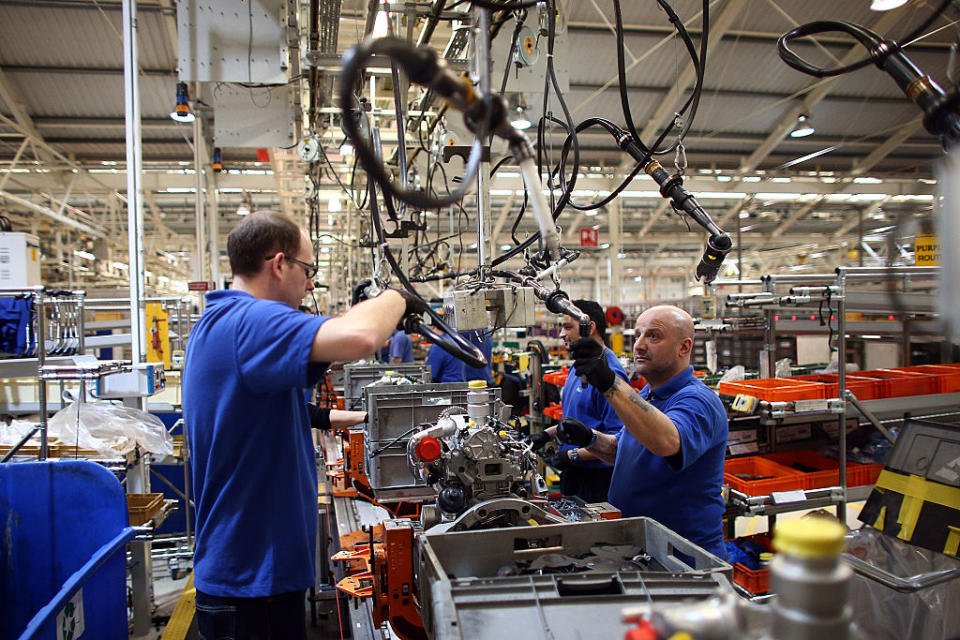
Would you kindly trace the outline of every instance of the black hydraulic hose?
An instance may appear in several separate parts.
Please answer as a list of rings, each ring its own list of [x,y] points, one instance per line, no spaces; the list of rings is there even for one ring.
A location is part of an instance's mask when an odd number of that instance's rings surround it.
[[[678,113],[683,116],[690,108],[691,112],[678,135],[678,141],[661,150],[651,146],[654,155],[660,155],[674,151],[688,132],[696,116],[703,82],[703,68],[705,64],[709,26],[709,0],[703,0],[702,21],[704,26],[701,37],[699,57],[686,28],[671,6],[664,0],[657,0],[683,41],[694,65],[696,81],[693,91]],[[621,9],[619,0],[614,0],[615,27],[619,89],[621,106],[628,130],[642,150],[646,152],[647,148],[642,142],[633,121],[627,88],[625,61],[624,33]],[[674,124],[672,121],[667,128],[668,132],[673,128]]]
[[[881,36],[861,26],[847,22],[833,21],[816,21],[795,28],[783,35],[778,41],[778,51],[782,60],[791,67],[806,74],[818,77],[833,77],[863,68],[873,63],[880,65],[883,58],[892,54],[893,50],[883,51],[876,50],[875,47],[884,41]],[[853,37],[869,51],[869,55],[850,64],[830,69],[818,67],[806,62],[790,48],[791,41],[803,37],[836,31],[843,32]],[[930,16],[901,41],[908,45],[914,40],[923,34],[946,9],[952,0],[944,0]]]
[[[486,358],[478,347],[469,342],[448,326],[440,315],[429,306],[425,304],[425,312],[430,316],[434,324],[450,339],[447,340],[419,319],[411,329],[426,336],[428,340],[450,354],[475,368],[484,368],[487,364]],[[376,234],[384,256],[398,280],[407,291],[418,298],[423,299],[403,272],[385,241],[383,229],[379,214],[375,187],[371,184],[369,197],[371,208],[371,216]],[[389,208],[389,200],[385,198],[385,202]]]
[[[448,206],[462,199],[479,171],[482,157],[484,135],[478,135],[472,145],[464,176],[460,186],[447,196],[434,197],[417,190],[397,188],[360,130],[358,119],[354,117],[354,98],[353,91],[358,77],[368,61],[375,54],[385,55],[402,68],[412,82],[433,88],[440,86],[444,90],[456,91],[463,88],[460,80],[438,63],[435,53],[430,50],[411,47],[406,41],[391,37],[368,39],[349,50],[343,57],[343,67],[339,80],[338,104],[340,108],[343,128],[354,145],[356,156],[368,174],[380,187],[386,198],[394,198],[412,207],[423,209],[436,209]]]

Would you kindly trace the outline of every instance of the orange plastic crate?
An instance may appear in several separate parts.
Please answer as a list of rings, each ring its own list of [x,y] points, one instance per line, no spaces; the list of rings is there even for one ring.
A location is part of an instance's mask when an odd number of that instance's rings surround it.
[[[960,366],[942,365],[918,365],[916,366],[897,368],[899,370],[937,376],[939,379],[941,393],[950,393],[960,391]]]
[[[543,375],[543,380],[548,383],[561,387],[565,384],[569,371],[569,367],[563,367],[560,371],[549,373]]]
[[[763,568],[756,570],[751,569],[741,563],[733,563],[733,576],[736,583],[751,593],[758,595],[767,593],[769,590],[769,568]],[[744,537],[746,539],[756,543],[768,551],[772,551],[772,539],[768,532]]]
[[[719,382],[718,391],[723,394],[733,395],[746,394],[770,402],[781,402],[810,399],[824,399],[826,395],[826,387],[822,383],[788,378],[769,378],[763,379],[737,381],[733,382]]]
[[[725,460],[724,469],[724,482],[734,489],[749,495],[765,495],[775,491],[786,491],[804,488],[804,478],[802,473],[784,466],[764,457],[756,456],[749,456],[741,458]],[[762,476],[762,479],[750,480],[739,478],[734,474],[747,474],[753,476]]]
[[[872,378],[880,380],[883,386],[883,396],[888,398],[932,394],[939,393],[940,386],[939,379],[935,376],[906,371],[889,369],[874,370],[859,372],[859,376]]]
[[[882,384],[874,379],[864,378],[848,373],[845,377],[846,388],[851,390],[859,400],[869,400],[879,398],[882,391]],[[790,379],[818,382],[825,385],[825,398],[838,398],[839,392],[838,374],[831,373],[794,376]]]
[[[801,473],[805,476],[804,489],[815,489],[835,486],[839,486],[839,461],[809,450],[796,451],[768,454],[764,457]],[[847,462],[847,483],[848,487],[874,484],[883,466],[882,464],[863,464],[852,462]],[[817,470],[808,472],[797,469],[791,466],[795,463]]]
[[[544,409],[542,414],[546,416],[559,421],[562,417],[562,407],[560,403],[551,403],[546,407]]]

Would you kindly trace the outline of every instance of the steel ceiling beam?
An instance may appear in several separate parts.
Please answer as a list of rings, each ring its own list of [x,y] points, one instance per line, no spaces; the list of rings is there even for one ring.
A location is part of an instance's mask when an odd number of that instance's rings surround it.
[[[835,86],[841,80],[839,76],[823,79],[811,85],[805,96],[785,114],[755,151],[741,164],[739,171],[744,174],[753,171],[770,154],[793,129],[801,115],[811,115],[814,108]],[[869,27],[880,33],[885,33],[894,27],[902,19],[898,12],[891,11],[885,13]],[[861,45],[855,43],[840,60],[840,65],[850,64],[863,57],[866,53]]]
[[[641,140],[655,140],[656,133],[661,130],[672,117],[687,89],[694,86],[696,78],[694,64],[690,60],[676,80],[673,88],[666,93],[640,134]],[[711,21],[707,51],[707,59],[710,59],[710,54],[714,52],[724,36],[747,4],[749,0],[729,0],[719,17],[715,21]]]

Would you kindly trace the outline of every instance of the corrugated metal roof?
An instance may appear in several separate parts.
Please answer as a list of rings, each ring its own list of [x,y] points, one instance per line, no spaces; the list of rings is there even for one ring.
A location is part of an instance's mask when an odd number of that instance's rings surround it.
[[[65,116],[124,117],[124,81],[122,75],[83,74],[71,73],[8,73],[8,78],[22,102],[33,116]],[[141,116],[145,118],[167,117],[175,104],[175,91],[176,79],[153,76],[141,77],[139,82],[141,99]]]
[[[87,9],[58,9],[46,7],[0,6],[0,23],[3,33],[0,43],[0,63],[10,65],[79,66],[123,67],[121,13],[115,10],[105,12],[106,18],[94,6]],[[175,68],[176,60],[161,22],[164,18],[161,14],[143,12],[138,14],[138,47],[141,68]]]

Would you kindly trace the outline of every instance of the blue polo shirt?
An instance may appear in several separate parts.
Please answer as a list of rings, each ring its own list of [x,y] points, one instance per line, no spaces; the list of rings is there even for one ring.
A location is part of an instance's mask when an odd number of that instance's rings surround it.
[[[314,584],[314,564],[317,518],[317,468],[303,389],[317,385],[328,364],[308,362],[315,333],[328,318],[308,315],[279,302],[265,300],[234,290],[209,292],[205,311],[190,333],[183,372],[183,412],[189,443],[196,515],[195,586],[203,593],[223,597],[259,597],[306,589]]]
[[[655,390],[648,385],[639,393],[674,422],[680,435],[681,451],[668,459],[653,455],[624,428],[620,432],[615,467],[608,500],[622,511],[624,517],[648,516],[721,558],[726,558],[722,528],[723,503],[721,491],[728,426],[726,412],[718,396],[693,375],[693,368],[689,367]]]
[[[478,347],[483,354],[487,361],[486,367],[480,368],[475,368],[463,363],[463,372],[464,380],[485,380],[489,386],[493,384],[492,369],[492,355],[493,339],[491,335],[483,336],[477,331],[472,331],[468,332],[462,332],[461,335],[474,345]]]
[[[411,338],[401,330],[395,331],[390,340],[389,354],[391,362],[398,357],[403,363],[414,362],[414,359]]]
[[[596,388],[589,384],[584,389],[576,372],[576,367],[572,365],[561,393],[561,400],[563,416],[576,419],[591,428],[606,433],[617,434],[623,425],[622,421],[604,397]],[[609,367],[623,380],[629,382],[625,370],[614,352],[607,347],[605,354]],[[609,468],[609,465],[599,460],[580,461],[576,466],[591,468]],[[564,444],[559,447],[562,452],[576,448],[571,445]]]
[[[432,380],[437,383],[460,382],[466,381],[463,372],[463,363],[458,359],[451,355],[435,344],[430,346],[426,359],[426,364],[430,367]]]

